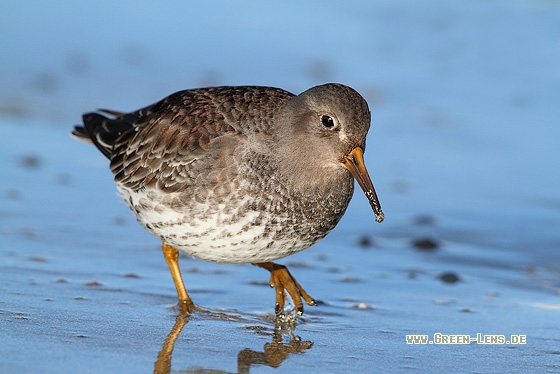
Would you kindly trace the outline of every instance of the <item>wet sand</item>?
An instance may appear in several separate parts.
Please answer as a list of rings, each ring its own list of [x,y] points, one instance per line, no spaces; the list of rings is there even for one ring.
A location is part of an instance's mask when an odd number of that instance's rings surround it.
[[[3,372],[53,372],[78,370],[85,372],[145,372],[171,364],[174,370],[214,369],[232,372],[279,366],[284,370],[311,368],[335,372],[354,371],[413,369],[444,371],[464,368],[468,371],[553,370],[558,352],[558,259],[554,248],[535,243],[530,251],[509,246],[501,247],[492,242],[493,234],[461,223],[461,230],[435,216],[408,217],[406,226],[392,220],[382,230],[372,221],[358,218],[370,213],[354,204],[339,228],[327,239],[308,250],[282,261],[319,302],[317,307],[307,307],[303,318],[276,325],[272,313],[275,293],[267,286],[268,273],[249,265],[222,265],[181,258],[185,281],[196,303],[207,310],[183,317],[175,307],[175,291],[158,243],[138,226],[115,194],[108,172],[97,165],[89,168],[70,156],[81,149],[59,129],[46,131],[33,125],[14,126],[4,123],[14,145],[3,144],[2,158],[12,187],[3,189],[0,322],[2,338],[0,367]],[[469,334],[526,335],[526,345],[406,345],[407,334]],[[43,141],[58,141],[61,151],[52,153],[36,147]],[[40,162],[36,167],[21,162],[30,151]],[[41,135],[21,146],[28,132]]]

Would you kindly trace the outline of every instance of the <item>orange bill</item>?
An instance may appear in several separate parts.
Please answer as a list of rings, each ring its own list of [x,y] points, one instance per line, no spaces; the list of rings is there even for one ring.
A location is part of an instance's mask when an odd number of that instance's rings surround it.
[[[371,180],[364,163],[363,156],[363,151],[361,147],[355,147],[348,155],[344,157],[343,162],[345,166],[352,174],[364,192],[370,203],[376,217],[376,221],[379,223],[384,220],[384,214],[382,211],[378,198]]]

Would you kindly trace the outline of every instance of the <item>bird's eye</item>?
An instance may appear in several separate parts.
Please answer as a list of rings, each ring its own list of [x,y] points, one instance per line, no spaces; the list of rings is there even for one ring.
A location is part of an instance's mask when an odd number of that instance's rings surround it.
[[[327,128],[332,128],[335,126],[335,122],[333,118],[332,117],[327,115],[323,115],[321,118],[321,122],[324,127]]]

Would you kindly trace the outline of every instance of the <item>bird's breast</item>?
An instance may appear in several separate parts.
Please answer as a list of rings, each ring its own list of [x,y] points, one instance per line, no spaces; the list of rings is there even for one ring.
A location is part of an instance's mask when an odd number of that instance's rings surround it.
[[[291,191],[273,177],[259,181],[245,175],[237,180],[230,180],[214,186],[201,186],[174,193],[167,193],[154,189],[132,190],[118,184],[119,192],[139,222],[151,233],[165,243],[202,260],[226,263],[252,263],[270,261],[284,257],[307,248],[328,234],[336,225],[342,216],[350,200],[353,186],[342,183],[320,192],[303,194],[297,191]]]

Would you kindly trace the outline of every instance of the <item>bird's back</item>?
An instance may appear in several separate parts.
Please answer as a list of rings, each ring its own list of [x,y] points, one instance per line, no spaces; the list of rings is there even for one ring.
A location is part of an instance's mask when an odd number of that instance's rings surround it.
[[[103,154],[111,160],[111,168],[117,183],[134,190],[150,186],[172,192],[184,189],[186,180],[184,173],[207,155],[215,150],[209,145],[218,139],[234,134],[243,135],[257,131],[264,132],[268,131],[266,124],[271,118],[263,118],[263,113],[273,113],[275,107],[281,106],[285,100],[294,95],[286,91],[276,88],[253,86],[241,86],[239,87],[218,87],[179,91],[152,105],[130,113],[124,113],[107,110],[100,111],[113,117],[108,117],[100,113],[88,113],[83,116],[83,126],[77,126],[72,134],[79,139],[92,142]]]

